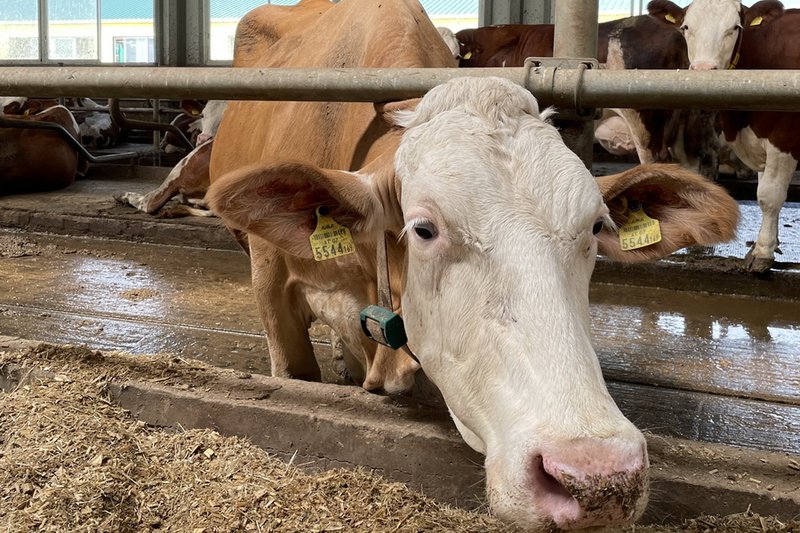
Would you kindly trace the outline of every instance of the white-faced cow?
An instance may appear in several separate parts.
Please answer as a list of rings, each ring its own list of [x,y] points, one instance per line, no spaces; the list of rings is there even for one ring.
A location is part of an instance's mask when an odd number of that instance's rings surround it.
[[[144,195],[131,192],[127,192],[115,197],[118,202],[129,205],[149,214],[159,214],[169,217],[190,215],[199,216],[212,216],[211,212],[204,208],[203,198],[209,186],[209,166],[214,137],[220,125],[227,103],[226,101],[212,100],[207,103],[199,116],[194,115],[198,124],[196,140],[197,146],[176,164],[159,187]],[[183,195],[185,202],[192,205],[180,204],[171,209],[163,210],[166,203],[178,194]],[[187,106],[182,101],[182,107]]]
[[[679,167],[652,165],[596,181],[563,141],[529,91],[502,79],[463,77],[435,88],[420,100],[387,104],[312,102],[230,102],[214,144],[208,201],[229,227],[249,233],[254,294],[266,330],[273,375],[319,380],[320,372],[307,332],[311,321],[318,318],[336,330],[347,348],[345,360],[367,389],[407,390],[420,365],[441,391],[460,432],[470,446],[486,455],[487,493],[491,508],[501,517],[534,530],[628,523],[640,516],[648,497],[648,457],[643,436],[621,413],[607,391],[590,338],[588,288],[597,250],[624,257],[611,217],[626,220],[622,196],[662,221],[663,242],[630,255],[637,258],[655,257],[692,242],[730,238],[737,219],[737,206],[720,188]],[[238,25],[234,58],[236,67],[453,67],[454,59],[416,0],[304,0],[294,7],[266,5],[248,13]],[[366,339],[361,330],[358,311],[377,300],[378,269],[388,271],[394,310],[404,317],[409,347],[417,359]],[[385,241],[388,259],[377,261],[378,250]]]
[[[685,10],[668,1],[658,0],[650,3],[648,7],[652,15],[662,18],[680,28],[686,40],[691,70],[738,69],[800,69],[800,10],[785,10],[780,2],[773,0],[761,1],[748,8],[736,0],[694,0]],[[744,163],[758,172],[757,198],[762,214],[761,226],[757,239],[745,257],[745,269],[756,272],[764,272],[771,268],[778,245],[778,223],[780,211],[787,196],[788,187],[800,159],[800,137],[797,133],[797,122],[800,114],[788,112],[742,112],[726,111],[718,114],[725,139]]]
[[[87,169],[87,163],[73,146],[57,131],[22,127],[18,128],[0,126],[0,195],[44,191],[63,188],[73,183],[77,175],[82,175]],[[16,103],[4,102],[2,117],[7,120],[14,120],[17,125],[23,126],[27,123],[49,122],[62,126],[76,141],[80,143],[80,132],[77,122],[68,109],[59,105],[52,105],[54,101],[39,99],[18,99]],[[5,112],[11,110],[10,106],[14,106],[13,110],[17,115]]]

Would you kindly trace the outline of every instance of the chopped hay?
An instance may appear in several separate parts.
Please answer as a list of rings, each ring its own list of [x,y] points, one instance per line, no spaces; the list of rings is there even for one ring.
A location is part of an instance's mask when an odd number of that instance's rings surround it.
[[[83,348],[40,345],[34,348],[0,353],[0,365],[12,362],[52,373],[52,379],[24,384],[0,397],[0,531],[62,531],[123,532],[163,530],[196,533],[243,531],[497,532],[514,531],[488,515],[456,509],[437,502],[398,483],[391,483],[365,470],[334,470],[313,476],[274,458],[242,438],[224,437],[211,430],[195,430],[178,433],[147,426],[107,400],[104,388],[110,379],[134,379],[202,385],[205,364],[166,356],[134,357],[118,354],[104,354]],[[723,518],[705,517],[685,522],[681,527],[639,526],[624,529],[628,532],[800,532],[799,523],[783,524],[772,518],[744,513]]]
[[[390,483],[364,470],[336,470],[313,476],[270,456],[244,439],[222,436],[212,430],[193,430],[177,434],[145,425],[105,399],[104,388],[107,377],[77,372],[81,362],[104,356],[90,350],[41,346],[14,360],[37,359],[37,364],[71,360],[68,368],[48,365],[55,375],[53,380],[25,385],[0,396],[0,531],[141,531],[154,530],[199,532],[232,531],[512,531],[489,516],[457,509],[434,501],[398,483]],[[177,373],[178,364],[166,357],[157,362],[147,359],[153,374],[162,377]]]

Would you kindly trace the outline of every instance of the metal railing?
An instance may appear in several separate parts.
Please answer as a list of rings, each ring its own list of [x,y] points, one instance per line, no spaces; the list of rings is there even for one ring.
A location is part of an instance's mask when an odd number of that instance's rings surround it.
[[[0,94],[9,95],[112,97],[119,98],[143,97],[156,98],[196,98],[242,100],[295,100],[380,102],[419,97],[432,88],[453,78],[467,76],[497,76],[509,79],[530,89],[543,105],[554,105],[561,108],[592,107],[750,109],[781,111],[800,110],[800,70],[691,71],[683,70],[586,70],[551,67],[532,67],[481,69],[432,68],[428,69],[328,69],[182,68],[152,67],[132,70],[118,67],[44,67],[16,68],[0,67]]]

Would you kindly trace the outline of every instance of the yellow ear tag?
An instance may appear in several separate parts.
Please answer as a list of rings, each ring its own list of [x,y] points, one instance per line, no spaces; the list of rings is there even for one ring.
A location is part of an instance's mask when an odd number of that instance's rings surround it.
[[[661,241],[660,224],[658,220],[650,218],[646,215],[641,207],[631,212],[628,219],[619,229],[619,238],[622,251],[629,251],[655,244]]]
[[[673,15],[669,14],[666,14],[664,18],[665,18],[665,20],[673,24],[674,24],[678,21],[676,19]]]
[[[317,223],[315,231],[310,235],[309,239],[313,256],[316,261],[323,261],[350,254],[355,252],[355,246],[349,228],[343,226],[339,224],[331,217],[327,215],[328,211],[326,207],[321,206],[316,209]]]
[[[461,57],[464,59],[469,60],[472,56],[472,52],[468,52]]]
[[[29,116],[30,114],[31,109],[30,111],[30,109],[26,109],[23,114],[23,116]]]
[[[759,17],[754,18],[749,25],[752,26],[756,26],[760,25],[763,21],[763,17],[761,16],[757,16]]]

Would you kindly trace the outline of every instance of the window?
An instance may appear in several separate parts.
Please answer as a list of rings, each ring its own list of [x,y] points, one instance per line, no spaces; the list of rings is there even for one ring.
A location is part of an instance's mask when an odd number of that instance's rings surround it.
[[[39,60],[39,17],[37,0],[3,0],[3,7],[0,11],[0,61],[7,60]]]
[[[155,45],[154,0],[5,0],[0,0],[0,61],[50,62],[113,63],[156,63]],[[46,19],[39,12],[40,1],[46,5]],[[40,42],[40,36],[46,37],[46,42]]]
[[[114,37],[113,63],[155,63],[155,40],[151,37]]]

